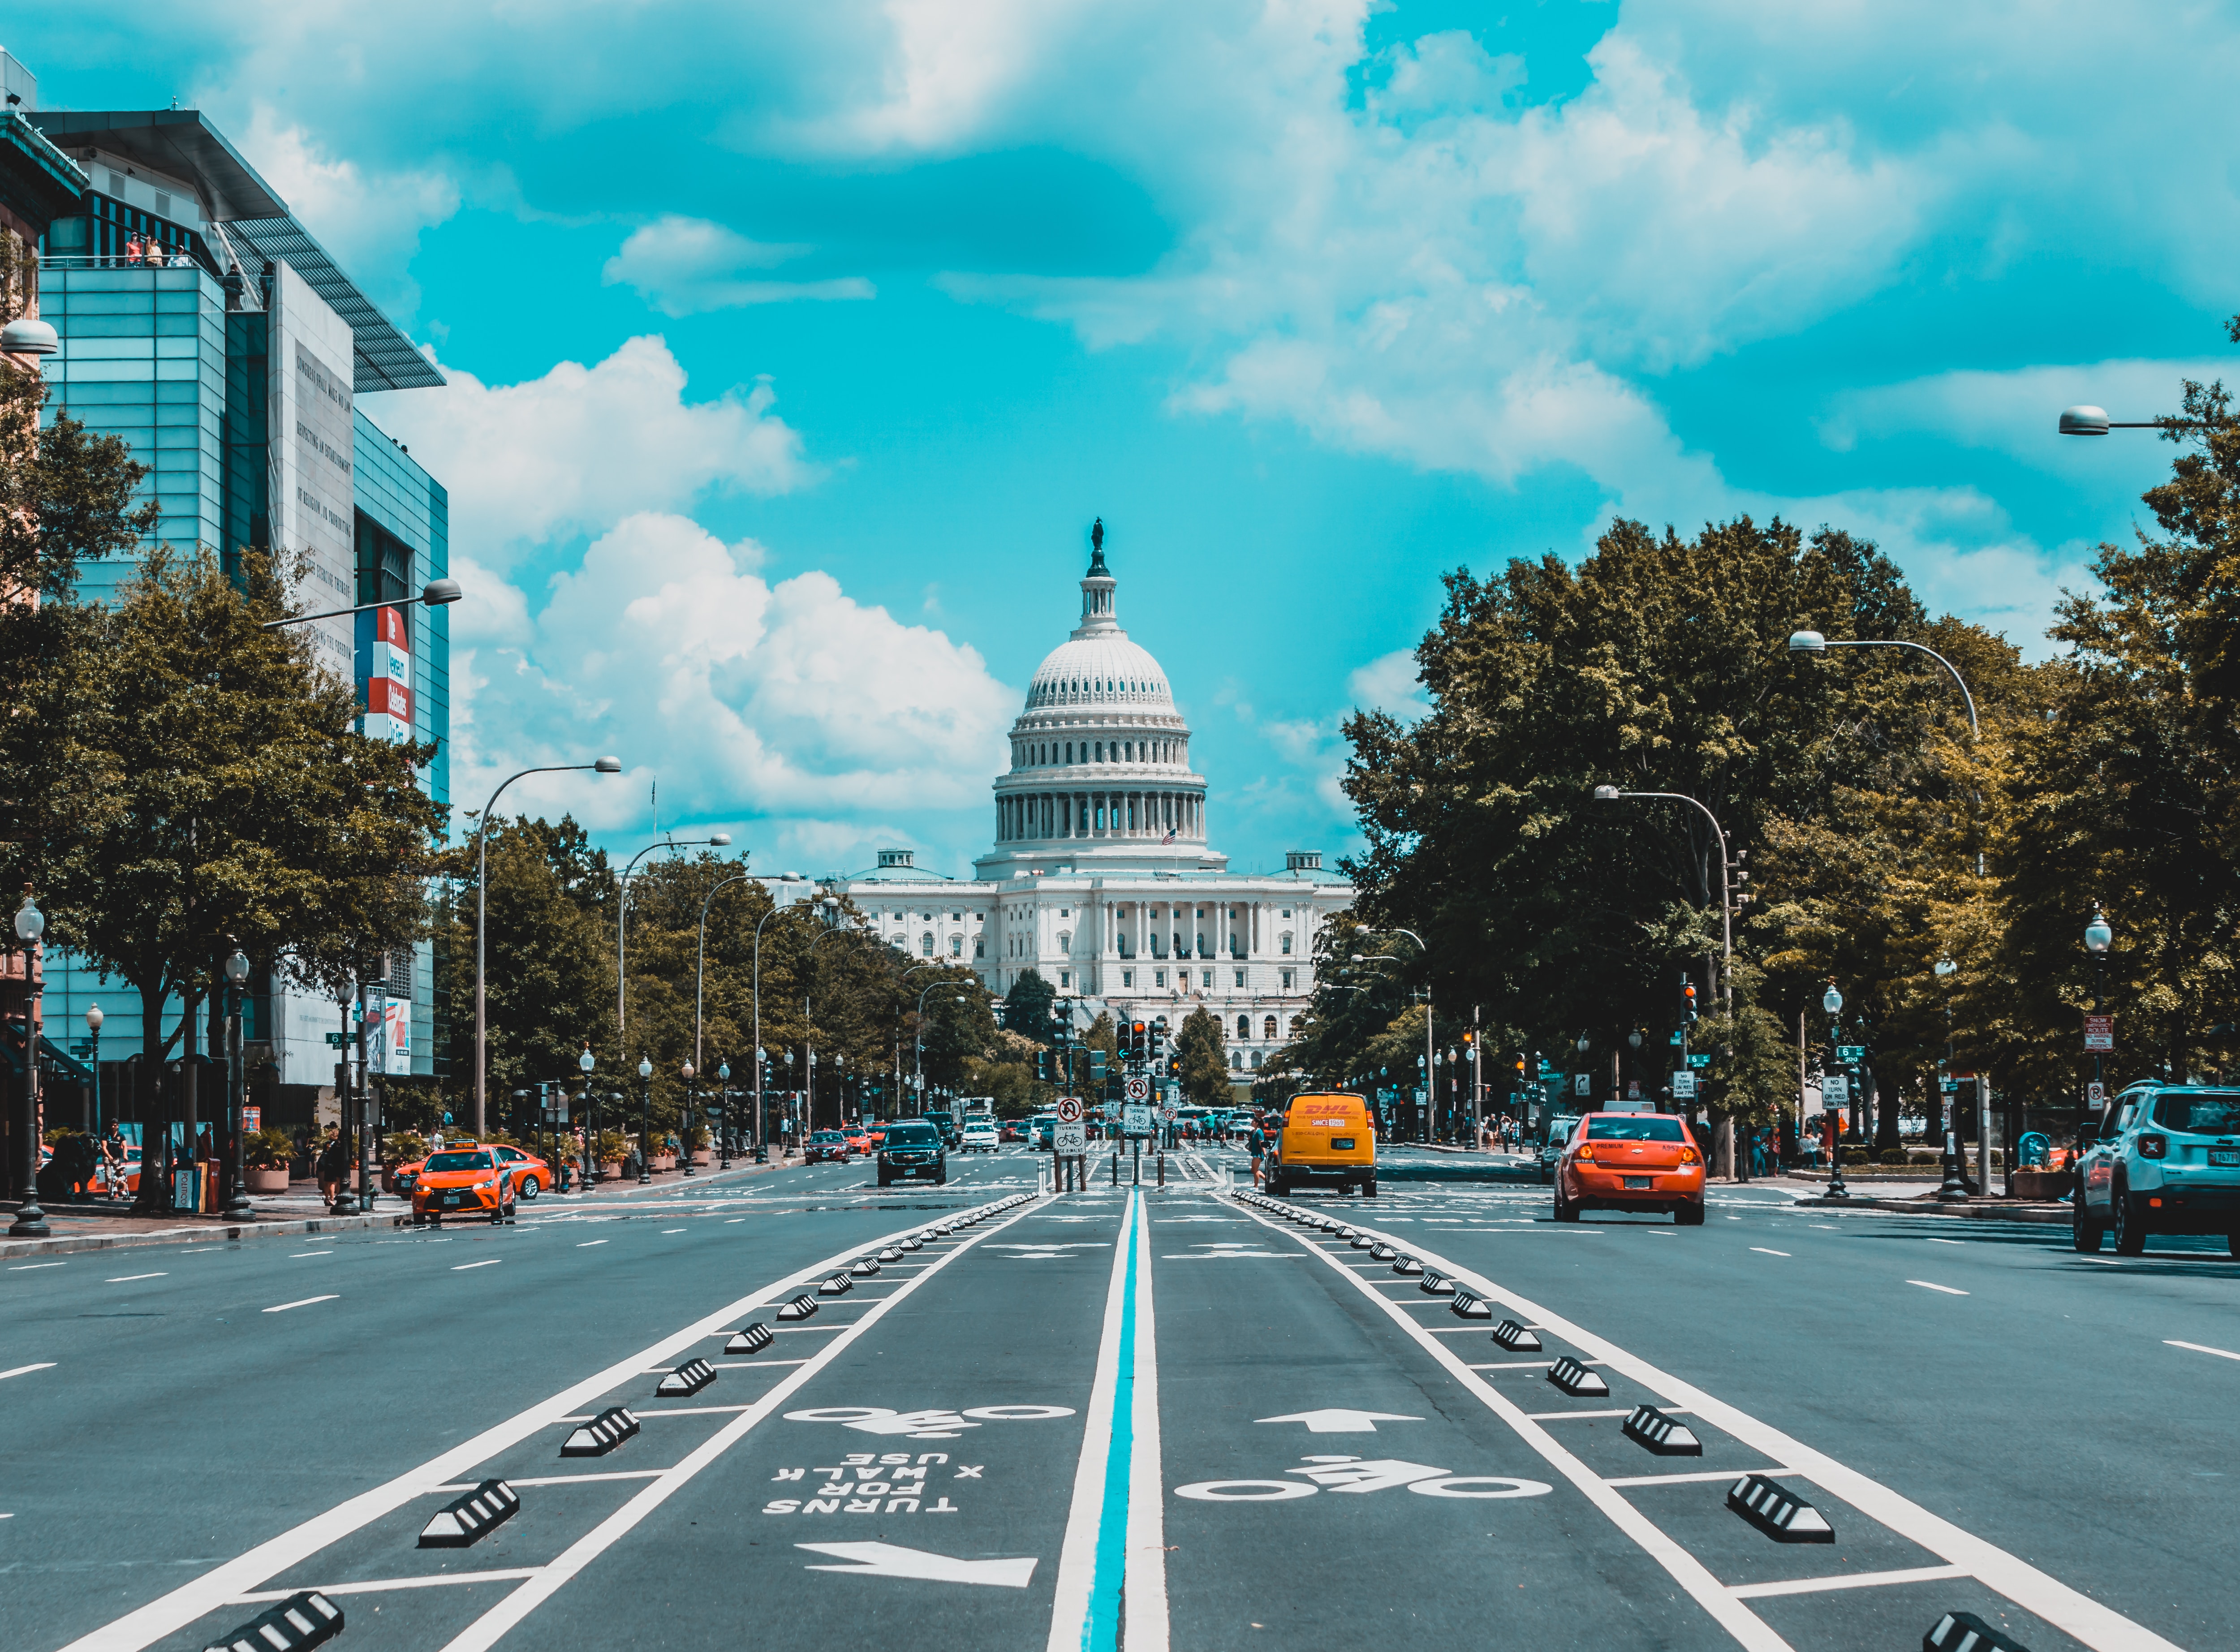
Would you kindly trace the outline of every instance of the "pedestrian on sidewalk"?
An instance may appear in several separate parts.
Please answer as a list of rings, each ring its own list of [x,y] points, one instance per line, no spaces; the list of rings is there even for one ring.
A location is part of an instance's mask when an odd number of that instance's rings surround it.
[[[346,1179],[348,1172],[338,1126],[330,1124],[328,1128],[327,1138],[317,1159],[316,1170],[322,1202],[330,1206],[337,1201],[341,1183]]]
[[[1257,1188],[1261,1185],[1263,1177],[1263,1164],[1267,1138],[1262,1124],[1256,1119],[1247,1138],[1253,1185]]]

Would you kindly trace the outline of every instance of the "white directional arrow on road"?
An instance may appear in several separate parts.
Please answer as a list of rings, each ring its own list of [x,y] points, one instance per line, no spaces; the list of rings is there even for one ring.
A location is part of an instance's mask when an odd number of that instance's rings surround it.
[[[864,1575],[877,1575],[1024,1589],[1038,1561],[1034,1557],[981,1560],[961,1559],[882,1542],[880,1542],[799,1544],[796,1547],[858,1563],[849,1565],[812,1565],[804,1569]]]
[[[1260,1423],[1303,1422],[1313,1434],[1375,1433],[1377,1421],[1420,1421],[1420,1417],[1341,1409],[1325,1409],[1257,1420]]]

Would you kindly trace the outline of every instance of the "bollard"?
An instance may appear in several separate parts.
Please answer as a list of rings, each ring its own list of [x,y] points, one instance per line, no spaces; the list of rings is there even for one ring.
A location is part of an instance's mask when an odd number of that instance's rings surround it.
[[[1163,1151],[1157,1156],[1157,1186],[1163,1188],[1165,1184],[1165,1156]]]
[[[1119,1156],[1116,1148],[1111,1157],[1111,1182],[1113,1186],[1117,1187],[1118,1182]]]

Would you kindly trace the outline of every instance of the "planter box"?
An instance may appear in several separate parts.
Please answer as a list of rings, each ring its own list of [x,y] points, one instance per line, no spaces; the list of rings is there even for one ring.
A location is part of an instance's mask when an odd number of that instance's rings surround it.
[[[597,1169],[600,1181],[618,1180],[622,1177],[623,1168],[622,1162],[603,1162]]]
[[[676,1169],[677,1157],[672,1154],[656,1153],[650,1157],[650,1169],[656,1174]]]
[[[714,1156],[711,1149],[695,1149],[692,1152],[692,1162],[697,1165],[707,1165],[712,1163]]]
[[[290,1172],[285,1169],[266,1169],[249,1168],[244,1170],[246,1188],[250,1194],[285,1194],[290,1189]]]
[[[2076,1173],[2071,1170],[2018,1170],[2013,1177],[2015,1196],[2020,1198],[2040,1200],[2064,1200],[2072,1197],[2076,1186]]]

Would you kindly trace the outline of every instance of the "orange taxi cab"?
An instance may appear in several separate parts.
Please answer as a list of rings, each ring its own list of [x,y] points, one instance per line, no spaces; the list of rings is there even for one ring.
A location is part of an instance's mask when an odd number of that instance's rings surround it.
[[[455,1145],[428,1155],[415,1182],[411,1193],[414,1225],[438,1223],[445,1217],[478,1217],[494,1223],[510,1219],[514,1213],[514,1178],[500,1163],[497,1149],[487,1145]]]
[[[872,1151],[873,1144],[869,1132],[860,1125],[844,1132],[850,1150],[855,1153],[867,1155]]]
[[[1701,1225],[1704,1220],[1704,1168],[1701,1154],[1681,1117],[1651,1112],[1588,1113],[1578,1121],[1558,1162],[1554,1186],[1554,1216],[1557,1222],[1577,1222],[1583,1209],[1610,1209],[1672,1214],[1678,1225]]]
[[[545,1190],[557,1185],[557,1174],[548,1161],[536,1154],[506,1144],[495,1144],[495,1149],[512,1182],[515,1196],[523,1201],[534,1202]]]

